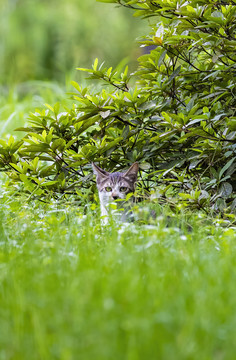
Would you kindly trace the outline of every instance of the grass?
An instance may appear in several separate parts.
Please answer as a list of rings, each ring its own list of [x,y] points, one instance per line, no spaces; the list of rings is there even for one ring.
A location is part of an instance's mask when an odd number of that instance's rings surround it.
[[[0,359],[122,359],[234,359],[236,350],[234,335],[236,324],[236,305],[235,298],[236,264],[235,229],[213,225],[199,215],[165,215],[166,210],[158,208],[159,218],[151,225],[128,224],[124,225],[113,223],[104,229],[101,228],[97,212],[88,210],[86,215],[81,215],[81,210],[71,205],[54,204],[41,206],[3,197],[1,205],[1,239],[0,256],[1,260],[0,321],[1,334],[0,339]]]
[[[1,186],[0,211],[0,360],[38,360],[53,359],[68,360],[79,359],[164,360],[207,359],[226,360],[235,358],[236,298],[236,258],[235,227],[225,221],[208,217],[200,213],[189,214],[185,211],[175,215],[166,207],[152,204],[156,209],[158,219],[145,223],[117,224],[114,218],[105,229],[100,226],[99,211],[95,204],[88,204],[83,208],[77,208],[75,203],[56,203],[46,204],[26,201],[27,197],[22,194],[19,198]],[[24,125],[28,112],[46,102],[54,103],[60,99],[60,90],[46,88],[40,93],[14,92],[1,97],[2,136],[13,132],[14,128]],[[145,205],[141,212],[145,218]]]

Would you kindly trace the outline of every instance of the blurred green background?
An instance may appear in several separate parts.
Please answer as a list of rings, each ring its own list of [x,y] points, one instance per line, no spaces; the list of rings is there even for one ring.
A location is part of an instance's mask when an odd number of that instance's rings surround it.
[[[135,60],[140,53],[140,49],[135,39],[147,32],[147,27],[144,22],[139,19],[132,17],[132,12],[123,8],[117,8],[111,4],[98,3],[94,0],[0,0],[0,73],[1,85],[15,84],[31,80],[44,80],[65,83],[66,79],[78,80],[80,75],[76,72],[75,67],[89,67],[96,57],[105,62],[109,66],[116,66],[124,58],[128,58],[131,69],[135,66]]]

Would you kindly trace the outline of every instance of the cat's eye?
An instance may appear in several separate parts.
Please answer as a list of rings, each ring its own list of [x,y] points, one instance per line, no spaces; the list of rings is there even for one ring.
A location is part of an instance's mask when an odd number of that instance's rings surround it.
[[[110,187],[105,187],[105,189],[107,192],[111,192],[112,190],[112,188]]]
[[[119,188],[120,192],[122,192],[123,193],[127,191],[129,189],[127,187],[123,186],[121,188],[120,186],[120,190]]]

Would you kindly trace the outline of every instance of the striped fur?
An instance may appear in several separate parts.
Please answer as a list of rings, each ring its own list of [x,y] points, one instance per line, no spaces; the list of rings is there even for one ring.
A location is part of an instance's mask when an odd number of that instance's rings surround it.
[[[136,162],[125,172],[118,172],[110,173],[102,169],[93,163],[92,165],[95,176],[96,174],[97,185],[99,196],[101,208],[101,215],[104,216],[109,214],[107,209],[109,204],[114,201],[118,199],[125,199],[128,194],[134,192],[135,188],[135,184],[137,180],[138,167],[138,163]],[[121,205],[121,202],[118,203]]]

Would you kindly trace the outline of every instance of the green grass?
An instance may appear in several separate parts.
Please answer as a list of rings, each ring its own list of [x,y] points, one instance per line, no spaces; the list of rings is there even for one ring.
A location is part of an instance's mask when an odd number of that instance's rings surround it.
[[[87,209],[87,215],[82,215],[84,209],[78,209],[70,204],[28,205],[21,199],[7,198],[3,196],[1,201],[0,292],[0,359],[67,359],[125,359],[129,360],[144,359],[234,359],[236,351],[235,339],[236,315],[236,262],[235,229],[219,226],[199,215],[180,214],[175,216],[165,209],[157,208],[158,218],[149,225],[131,224],[127,225],[111,224],[104,229],[101,228],[97,212]]]

